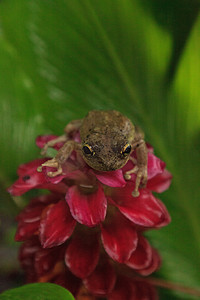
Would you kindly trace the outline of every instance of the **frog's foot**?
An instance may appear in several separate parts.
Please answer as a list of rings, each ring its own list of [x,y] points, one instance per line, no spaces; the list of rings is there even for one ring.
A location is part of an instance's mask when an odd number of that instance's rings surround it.
[[[124,175],[124,179],[126,180],[130,180],[131,178],[131,174],[136,173],[137,173],[138,170],[137,161],[135,158],[130,156],[129,158],[130,162],[131,160],[135,166],[133,166],[135,167],[125,173]]]
[[[62,167],[61,165],[56,158],[52,158],[54,159],[49,160],[44,163],[39,167],[38,167],[37,171],[40,172],[42,172],[42,167],[52,167],[57,169],[57,171],[51,171],[47,172],[47,175],[50,177],[54,177],[58,175],[62,174],[63,170],[62,171]]]
[[[77,119],[79,120],[73,120],[69,123],[66,126],[64,130],[67,136],[69,136],[73,134],[75,132],[80,129],[81,126],[83,121],[82,119]]]
[[[134,168],[128,171],[124,174],[124,178],[127,180],[130,180],[131,178],[131,174],[135,173],[136,175],[138,171],[138,166],[135,166]]]
[[[146,166],[142,166],[138,167],[137,164],[134,168],[128,171],[124,174],[124,178],[127,180],[130,180],[131,178],[131,174],[136,174],[135,188],[133,192],[132,193],[133,197],[138,197],[140,193],[139,194],[139,190],[138,192],[139,187],[144,188],[146,186],[147,180],[147,170]]]
[[[133,192],[132,193],[133,197],[138,197],[140,193],[139,193],[138,189],[140,188],[138,187],[144,188],[146,186],[147,180],[147,170],[146,166],[141,166],[139,167],[138,168],[137,175],[135,184],[135,188]]]
[[[59,137],[54,139],[47,142],[41,151],[41,155],[46,155],[48,148],[55,146],[55,144],[62,142],[66,142],[67,140],[67,136],[65,135],[63,135]]]
[[[80,148],[80,144],[72,140],[68,140],[59,150],[57,153],[57,155],[52,159],[47,161],[40,166],[37,170],[40,172],[42,171],[42,167],[52,167],[57,169],[57,171],[51,171],[47,172],[47,175],[50,177],[54,177],[58,175],[62,174],[63,170],[62,171],[62,166],[67,160],[70,156],[73,150],[77,150]]]

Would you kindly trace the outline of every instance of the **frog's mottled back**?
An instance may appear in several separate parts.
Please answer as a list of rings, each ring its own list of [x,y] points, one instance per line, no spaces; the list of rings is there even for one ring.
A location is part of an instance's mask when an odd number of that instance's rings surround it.
[[[83,120],[83,122],[80,128],[80,132],[81,140],[83,146],[82,150],[84,158],[88,164],[93,168],[99,170],[106,171],[115,170],[120,168],[126,163],[128,159],[128,155],[131,150],[131,145],[134,139],[135,130],[133,124],[127,117],[123,116],[120,112],[114,111],[90,111],[87,116]],[[128,146],[130,151],[125,151]]]

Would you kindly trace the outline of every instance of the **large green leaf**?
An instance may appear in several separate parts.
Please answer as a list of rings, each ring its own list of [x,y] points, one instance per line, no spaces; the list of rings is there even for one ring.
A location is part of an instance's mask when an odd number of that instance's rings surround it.
[[[60,286],[55,284],[45,283],[34,283],[36,284],[31,284],[25,285],[21,287],[9,290],[5,292],[0,295],[0,300],[30,300],[55,300],[59,299],[66,300],[74,300],[74,299],[70,292],[69,292],[64,288]]]
[[[168,84],[172,82],[174,78],[177,68],[178,64],[180,60],[185,46],[187,42],[194,24],[199,14],[200,4],[199,0],[183,1],[185,0],[158,0],[150,1],[146,0],[142,2],[146,9],[150,9],[156,21],[167,30],[170,32],[172,39],[172,51],[169,65],[166,71],[166,83]]]
[[[193,1],[189,16],[188,24],[183,24],[182,13],[178,13],[180,8],[175,5],[169,6],[167,12],[170,17],[164,22],[159,17],[165,15],[165,7],[160,6],[155,9],[157,1],[149,1],[154,10],[147,10],[145,3],[138,0],[101,0],[71,0],[31,1],[3,0],[0,5],[0,13],[2,32],[0,50],[1,57],[0,66],[1,85],[0,138],[3,142],[0,151],[3,158],[1,170],[1,180],[6,185],[13,177],[18,164],[36,157],[39,153],[34,145],[34,139],[37,134],[53,132],[61,134],[66,123],[70,120],[82,117],[91,109],[116,109],[127,115],[145,131],[147,140],[154,145],[156,154],[166,161],[168,168],[174,175],[172,187],[162,196],[172,216],[172,223],[166,228],[148,234],[163,256],[163,266],[158,275],[171,281],[198,288],[200,279],[200,244],[199,197],[200,193],[199,178],[199,167],[200,157],[199,153],[200,107],[198,96],[200,92],[199,80],[200,76],[200,47],[198,34],[200,25],[200,21],[197,17],[198,2]],[[165,84],[167,70],[173,66],[175,77],[169,89]],[[180,50],[179,56],[173,61],[174,45]],[[184,1],[184,17],[186,12],[186,7],[190,5],[190,1]],[[182,300],[185,295],[175,296]],[[162,298],[170,299],[163,293]],[[186,294],[185,299],[191,299]]]

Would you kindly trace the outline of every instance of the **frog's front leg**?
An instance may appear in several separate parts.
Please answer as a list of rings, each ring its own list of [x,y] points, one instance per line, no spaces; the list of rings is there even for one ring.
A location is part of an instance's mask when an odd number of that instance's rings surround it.
[[[40,166],[37,170],[40,172],[42,171],[42,167],[52,167],[58,169],[55,171],[51,171],[47,172],[47,175],[50,177],[54,177],[58,175],[62,174],[63,171],[62,166],[67,159],[68,159],[72,152],[74,150],[78,151],[80,148],[80,144],[72,140],[68,140],[59,150],[56,156],[52,159],[47,161]]]
[[[66,135],[61,135],[63,136],[60,136],[52,140],[51,140],[46,143],[41,151],[41,155],[46,155],[48,148],[55,146],[55,144],[62,142],[66,142],[68,138],[67,137]]]
[[[71,135],[76,131],[79,130],[80,127],[82,123],[82,119],[77,119],[79,120],[73,120],[69,123],[66,126],[64,130],[65,131],[65,135],[60,136],[54,139],[47,142],[43,148],[41,152],[41,155],[46,155],[48,148],[55,146],[55,144],[62,142],[65,142],[69,140]]]
[[[132,146],[136,151],[137,160],[133,159],[135,158],[130,157],[130,160],[132,160],[134,164],[134,168],[130,170],[125,173],[124,177],[128,180],[132,177],[129,175],[135,173],[136,175],[135,188],[132,194],[135,197],[139,196],[139,190],[138,192],[139,187],[145,187],[147,182],[147,149],[145,141],[143,139],[143,134],[140,130],[136,131],[136,137],[134,142]]]

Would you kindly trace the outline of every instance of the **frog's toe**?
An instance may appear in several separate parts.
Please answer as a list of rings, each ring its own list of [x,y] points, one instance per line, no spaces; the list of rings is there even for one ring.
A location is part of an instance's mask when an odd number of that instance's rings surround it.
[[[130,174],[126,174],[125,172],[124,177],[125,180],[130,180],[131,179],[131,175]]]
[[[140,194],[138,190],[134,190],[132,193],[133,198],[134,197],[138,197]]]
[[[56,172],[51,172],[51,171],[47,173],[48,176],[52,178],[61,174],[62,174],[62,170],[58,169],[60,170],[54,171]]]

